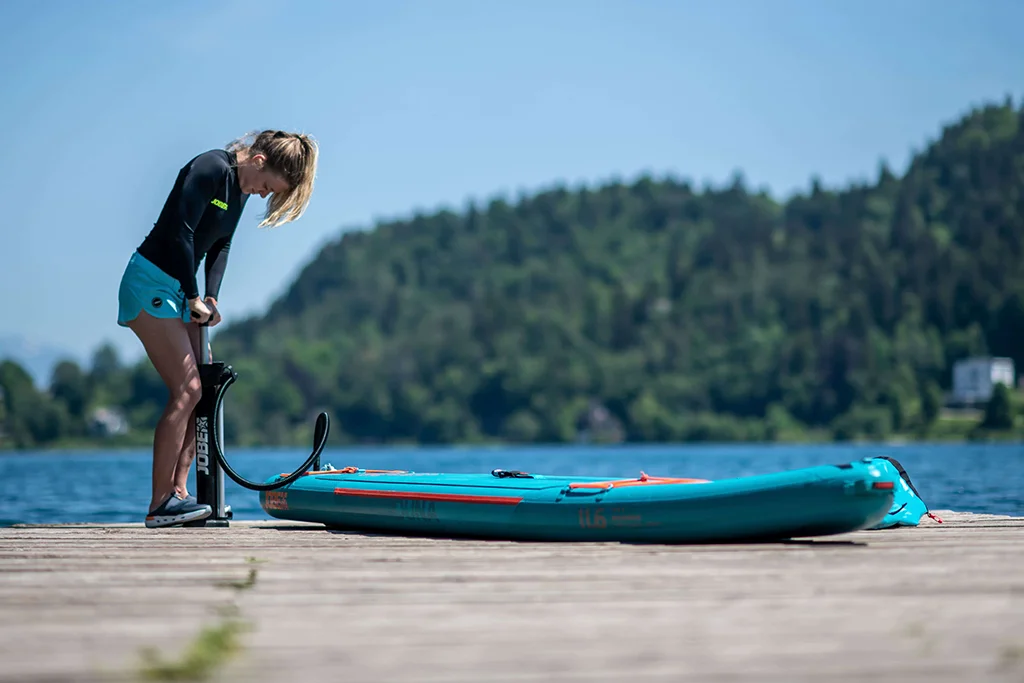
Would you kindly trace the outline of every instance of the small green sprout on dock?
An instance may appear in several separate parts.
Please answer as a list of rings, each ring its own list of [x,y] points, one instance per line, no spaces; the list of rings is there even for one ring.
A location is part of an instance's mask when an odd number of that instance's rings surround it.
[[[1024,644],[1017,643],[1004,645],[1001,649],[999,659],[997,666],[997,670],[1015,670],[1019,669],[1024,671]]]
[[[178,681],[191,681],[196,682],[210,680],[216,670],[238,655],[242,649],[241,636],[250,629],[249,625],[239,617],[240,609],[233,601],[219,609],[220,621],[212,625],[205,626],[193,639],[178,659],[164,659],[153,647],[143,648],[140,653],[142,660],[140,674],[145,680],[165,682]],[[256,584],[258,569],[251,565],[245,579],[216,582],[217,587],[234,589],[238,593],[250,589]],[[259,564],[266,561],[251,557],[245,559],[248,565]]]
[[[143,659],[141,673],[145,680],[166,682],[175,681],[205,681],[210,679],[215,671],[229,660],[238,655],[242,648],[240,636],[249,628],[243,621],[236,619],[225,619],[218,624],[204,627],[193,640],[178,660],[166,660],[153,648],[144,648],[141,654]]]
[[[250,567],[247,578],[242,580],[230,580],[218,582],[216,585],[223,588],[233,588],[238,591],[248,590],[254,586],[256,582],[258,571],[256,567]],[[265,562],[267,561],[253,557],[247,557],[246,562],[251,565]]]

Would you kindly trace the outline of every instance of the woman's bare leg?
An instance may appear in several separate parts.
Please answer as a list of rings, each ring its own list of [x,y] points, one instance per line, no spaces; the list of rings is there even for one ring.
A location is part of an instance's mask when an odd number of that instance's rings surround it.
[[[195,407],[188,417],[187,427],[183,443],[177,461],[175,471],[173,476],[174,488],[180,497],[184,498],[188,495],[187,484],[190,468],[195,456]],[[189,336],[194,359],[201,359],[200,342],[200,326],[194,323],[186,323],[185,327]]]
[[[155,430],[154,441],[151,512],[175,493],[175,471],[182,448],[190,417],[201,395],[201,385],[191,341],[184,322],[179,319],[158,319],[143,311],[128,325],[142,342],[148,356],[169,390],[168,402]]]

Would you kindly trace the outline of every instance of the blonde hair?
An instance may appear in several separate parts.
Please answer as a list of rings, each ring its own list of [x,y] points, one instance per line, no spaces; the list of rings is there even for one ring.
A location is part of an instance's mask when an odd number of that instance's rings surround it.
[[[229,143],[225,149],[236,154],[244,154],[247,158],[257,154],[265,155],[269,169],[280,174],[289,184],[288,192],[273,193],[268,201],[266,213],[259,226],[275,227],[300,218],[305,211],[313,191],[319,152],[317,142],[308,135],[271,129],[252,132]]]

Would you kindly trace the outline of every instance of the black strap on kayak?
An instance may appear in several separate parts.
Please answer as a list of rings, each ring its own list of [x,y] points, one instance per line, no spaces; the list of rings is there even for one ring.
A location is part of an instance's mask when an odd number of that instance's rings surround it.
[[[492,475],[499,478],[533,478],[533,476],[527,473],[515,470],[510,471],[499,469],[495,469],[491,471]]]
[[[897,470],[899,474],[917,497],[923,501],[923,499],[915,487],[902,464],[894,458],[889,456],[876,456],[880,459],[884,459],[890,462]]]

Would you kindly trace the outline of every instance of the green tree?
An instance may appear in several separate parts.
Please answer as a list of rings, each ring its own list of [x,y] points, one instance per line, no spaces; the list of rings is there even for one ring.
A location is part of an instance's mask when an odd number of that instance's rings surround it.
[[[89,400],[89,393],[88,378],[77,363],[65,360],[57,364],[53,371],[50,385],[53,398],[64,404],[65,408],[72,419],[79,421],[83,419]]]
[[[994,430],[1005,430],[1012,429],[1014,425],[1013,407],[1009,388],[1004,384],[998,383],[994,386],[991,398],[987,403],[982,424],[982,428]]]

